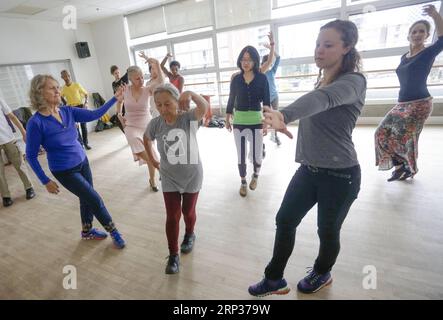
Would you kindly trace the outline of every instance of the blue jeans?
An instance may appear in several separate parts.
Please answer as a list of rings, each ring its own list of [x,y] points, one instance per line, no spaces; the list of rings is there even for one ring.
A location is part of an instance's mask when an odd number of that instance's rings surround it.
[[[296,228],[307,213],[314,205],[318,205],[317,225],[320,242],[319,253],[314,265],[314,270],[322,274],[331,270],[336,261],[340,248],[340,229],[352,204],[357,197],[360,189],[361,177],[360,165],[343,169],[326,169],[301,165],[293,177],[287,189],[282,203],[276,217],[276,223],[277,227],[274,245],[273,257],[267,266],[265,272],[266,278],[273,280],[281,279],[288,260],[294,248]]]
[[[83,230],[86,231],[92,227],[93,217],[95,216],[99,222],[103,225],[106,230],[110,232],[114,229],[114,225],[111,216],[106,208],[102,199],[98,193],[94,189],[92,175],[87,157],[86,157],[84,161],[78,165],[70,169],[63,171],[51,171],[55,178],[68,190],[80,198],[80,207],[81,221],[83,226]]]

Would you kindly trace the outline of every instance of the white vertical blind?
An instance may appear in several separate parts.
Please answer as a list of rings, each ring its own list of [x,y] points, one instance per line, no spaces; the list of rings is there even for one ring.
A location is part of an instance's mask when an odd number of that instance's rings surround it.
[[[186,0],[164,6],[166,23],[166,30],[168,34],[186,31],[211,26],[213,26],[211,11],[211,0],[205,0],[199,1],[191,0]]]
[[[154,34],[164,32],[166,31],[164,16],[163,11],[163,7],[159,7],[139,12],[126,16],[130,38],[133,39]]]
[[[216,27],[221,28],[235,26],[255,22],[270,20],[271,18],[271,0],[215,0]]]

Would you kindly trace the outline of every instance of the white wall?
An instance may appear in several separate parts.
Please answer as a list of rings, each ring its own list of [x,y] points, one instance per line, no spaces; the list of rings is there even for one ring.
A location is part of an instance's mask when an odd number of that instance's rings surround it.
[[[97,55],[99,57],[98,64],[101,76],[103,80],[103,87],[107,99],[113,96],[112,85],[114,78],[110,73],[110,67],[113,65],[117,65],[120,69],[122,76],[130,65],[129,51],[125,33],[124,20],[123,16],[117,16],[102,20],[95,23],[91,24],[91,29],[94,43]]]
[[[98,92],[104,97],[103,83],[93,39],[90,24],[78,24],[76,31],[70,30],[64,30],[61,22],[46,21],[22,19],[0,18],[0,43],[2,47],[0,51],[0,64],[9,64],[39,62],[58,60],[70,59],[71,61],[76,81],[82,84],[89,93]],[[74,43],[79,41],[88,43],[91,57],[82,59],[78,58]],[[63,84],[59,74],[53,75]],[[92,123],[89,128],[93,127]]]

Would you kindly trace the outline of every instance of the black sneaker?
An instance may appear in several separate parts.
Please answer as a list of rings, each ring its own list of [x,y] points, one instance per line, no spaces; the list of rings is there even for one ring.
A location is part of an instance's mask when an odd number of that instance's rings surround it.
[[[29,200],[35,197],[35,192],[33,188],[32,187],[26,190],[26,199]]]
[[[91,150],[92,148],[87,144],[84,145],[84,146],[86,150]]]
[[[9,197],[4,197],[3,200],[3,205],[4,207],[8,207],[12,205],[13,204],[13,200]]]
[[[194,244],[196,238],[195,233],[193,233],[190,235],[185,234],[183,241],[181,244],[181,252],[185,254],[189,253],[192,251]]]
[[[278,146],[282,145],[281,144],[281,142],[278,136],[275,136],[275,142],[277,145]]]
[[[391,176],[387,181],[390,182],[398,180],[401,181],[405,180],[410,177],[412,177],[412,174],[404,165],[394,171],[393,172]]]
[[[266,155],[265,144],[263,144],[262,159],[265,159]]]
[[[168,258],[167,267],[166,265],[165,273],[168,274],[175,274],[179,272],[179,255],[177,254],[173,255],[170,255]]]

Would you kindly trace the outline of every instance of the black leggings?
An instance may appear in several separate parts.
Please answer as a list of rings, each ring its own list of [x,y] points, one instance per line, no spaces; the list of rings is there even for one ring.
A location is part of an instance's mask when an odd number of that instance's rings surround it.
[[[309,210],[316,204],[318,205],[317,225],[320,242],[319,253],[314,265],[314,270],[321,274],[328,272],[335,263],[340,250],[340,229],[352,204],[357,197],[360,189],[361,177],[360,165],[343,169],[323,169],[301,165],[293,177],[287,189],[282,203],[276,217],[276,223],[277,227],[274,245],[273,257],[266,268],[265,275],[267,279],[276,280],[282,278],[288,260],[294,249],[296,229]]]

